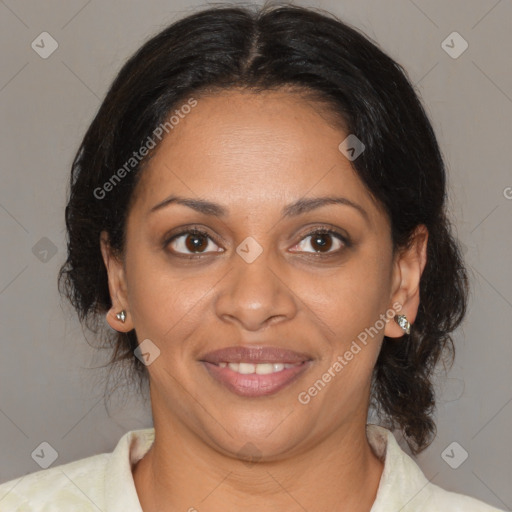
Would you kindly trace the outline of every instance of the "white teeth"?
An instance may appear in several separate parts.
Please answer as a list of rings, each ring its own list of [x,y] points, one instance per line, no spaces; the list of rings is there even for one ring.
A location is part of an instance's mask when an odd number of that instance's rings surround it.
[[[256,369],[254,364],[240,362],[238,366],[238,370],[237,371],[242,374],[250,374],[254,373]]]
[[[262,363],[264,364],[260,364],[256,365],[256,373],[261,375],[273,373],[274,371],[273,364],[269,363]]]
[[[223,368],[227,367],[233,371],[242,374],[253,374],[255,373],[261,375],[269,374],[279,372],[285,369],[290,368],[296,366],[301,363],[294,364],[286,363],[262,363],[256,364],[243,362],[239,363],[234,363],[220,362],[218,365]]]

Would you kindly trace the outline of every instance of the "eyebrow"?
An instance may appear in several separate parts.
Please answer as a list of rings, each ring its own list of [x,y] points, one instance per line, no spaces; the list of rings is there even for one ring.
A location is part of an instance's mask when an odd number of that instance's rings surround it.
[[[322,197],[302,198],[284,207],[281,213],[282,218],[291,217],[295,217],[299,215],[330,204],[337,204],[349,206],[355,209],[369,222],[369,216],[367,212],[363,207],[347,198],[341,197],[326,196]],[[226,208],[216,203],[206,200],[190,198],[172,195],[157,204],[151,208],[150,213],[151,213],[166,207],[171,204],[180,204],[188,207],[202,214],[218,217],[226,217],[229,212]]]

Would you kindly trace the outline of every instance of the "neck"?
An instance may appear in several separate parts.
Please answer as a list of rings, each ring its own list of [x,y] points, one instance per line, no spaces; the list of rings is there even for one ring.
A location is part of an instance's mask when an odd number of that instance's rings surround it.
[[[169,423],[159,425],[155,418],[155,440],[153,446],[133,470],[135,484],[144,512],[184,510],[192,512],[207,509],[211,512],[229,512],[243,509],[247,512],[259,511],[263,508],[271,512],[290,512],[300,510],[316,511],[325,510],[350,510],[354,512],[369,512],[375,499],[384,465],[373,453],[366,437],[365,420],[344,425],[320,443],[306,451],[286,459],[252,463],[233,458],[220,453],[200,440],[186,428],[169,428]]]

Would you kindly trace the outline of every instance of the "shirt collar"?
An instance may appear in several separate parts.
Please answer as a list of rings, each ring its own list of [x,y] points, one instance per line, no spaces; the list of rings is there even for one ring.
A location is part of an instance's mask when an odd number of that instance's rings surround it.
[[[412,458],[401,449],[391,431],[381,426],[373,424],[366,424],[366,432],[368,441],[375,455],[385,463],[378,489],[376,498],[370,512],[383,512],[389,510],[403,510],[418,508],[427,500],[430,493],[429,482]],[[155,435],[154,428],[128,431],[119,441],[113,452],[106,469],[105,482],[105,496],[106,512],[143,512],[138,497],[133,479],[132,468],[147,452],[153,443]]]
[[[404,512],[418,510],[427,502],[431,494],[430,484],[417,464],[399,445],[391,431],[381,426],[369,423],[366,427],[368,441],[373,451],[384,463],[384,468],[380,481],[375,500],[370,512],[382,512],[393,510]]]
[[[133,478],[132,469],[135,464],[145,455],[153,443],[155,435],[153,427],[148,429],[134,430],[126,433],[118,442],[107,465],[105,479],[105,502],[106,512],[143,512],[140,503]]]

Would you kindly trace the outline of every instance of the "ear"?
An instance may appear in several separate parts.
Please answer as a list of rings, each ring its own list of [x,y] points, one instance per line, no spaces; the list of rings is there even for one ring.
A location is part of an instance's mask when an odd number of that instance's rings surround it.
[[[425,225],[419,225],[415,230],[409,246],[397,252],[394,259],[393,266],[392,285],[390,301],[396,314],[405,315],[412,326],[416,318],[420,300],[420,279],[427,261],[427,251],[428,231]],[[398,338],[403,336],[404,332],[393,317],[392,321],[387,322],[384,332],[385,336],[393,338]]]
[[[121,332],[129,332],[134,328],[131,316],[128,309],[127,292],[124,267],[122,262],[114,253],[110,245],[108,234],[105,230],[100,233],[100,246],[103,259],[108,275],[108,284],[112,304],[112,308],[107,312],[106,319],[109,325],[115,330]],[[125,310],[126,318],[124,323],[115,315]]]

